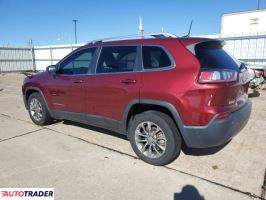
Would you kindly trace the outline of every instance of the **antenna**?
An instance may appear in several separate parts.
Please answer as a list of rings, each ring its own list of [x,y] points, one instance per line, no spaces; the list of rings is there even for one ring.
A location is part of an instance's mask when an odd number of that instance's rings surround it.
[[[189,30],[187,35],[183,36],[184,37],[189,37],[190,35],[193,23],[193,20],[191,20]]]
[[[193,23],[193,20],[191,20],[191,21],[188,34],[187,36],[189,37],[190,35]]]

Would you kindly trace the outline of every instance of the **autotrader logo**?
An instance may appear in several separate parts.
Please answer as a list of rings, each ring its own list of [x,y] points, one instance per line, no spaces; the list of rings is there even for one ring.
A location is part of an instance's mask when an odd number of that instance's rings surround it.
[[[54,200],[54,188],[0,188],[0,200],[41,200]]]

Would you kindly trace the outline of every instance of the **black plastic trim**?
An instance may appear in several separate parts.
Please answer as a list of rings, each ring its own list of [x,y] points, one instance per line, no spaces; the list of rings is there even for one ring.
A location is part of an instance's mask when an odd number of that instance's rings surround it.
[[[125,110],[123,117],[123,129],[127,130],[126,126],[128,117],[130,113],[131,107],[137,104],[141,104],[156,105],[161,106],[169,110],[173,116],[180,132],[185,142],[187,147],[196,148],[207,148],[217,146],[224,144],[230,140],[234,136],[242,130],[248,121],[250,116],[252,104],[250,100],[248,99],[246,104],[236,111],[230,114],[230,117],[223,120],[217,119],[218,113],[206,126],[186,126],[184,125],[178,112],[172,104],[168,102],[157,100],[142,99],[138,100],[134,100],[130,101]]]
[[[212,147],[219,146],[228,142],[229,141],[244,128],[248,121],[251,113],[252,105],[251,101],[248,99],[246,104],[236,111],[232,113],[231,112],[229,117],[221,120],[217,119],[216,115],[212,121],[206,126],[183,126],[184,131],[183,133],[183,137],[188,147],[197,148],[207,148]]]
[[[184,125],[178,112],[174,106],[171,103],[164,101],[159,100],[141,99],[130,100],[124,112],[122,121],[119,121],[104,117],[100,116],[81,113],[77,113],[55,110],[48,110],[51,116],[56,119],[64,119],[77,122],[83,123],[94,126],[99,127],[119,133],[127,136],[127,121],[132,107],[139,104],[156,105],[163,107],[169,110],[173,116],[179,130],[182,136],[187,147],[196,148],[205,148],[217,146],[221,145],[227,142],[234,136],[242,130],[248,121],[251,113],[252,104],[250,100],[248,99],[245,105],[238,110],[230,114],[230,117],[222,120],[217,119],[217,115],[212,119],[208,125],[204,126],[186,126]],[[30,87],[25,90],[24,99],[24,103],[27,100],[25,99],[27,91],[32,89],[38,91],[42,96],[44,100],[47,107],[48,108],[45,98],[42,92],[39,88]]]
[[[161,106],[169,110],[173,116],[181,133],[182,134],[184,130],[183,129],[184,126],[180,116],[178,112],[174,106],[170,103],[165,101],[158,100],[142,99],[136,99],[131,101],[130,101],[127,106],[123,115],[123,127],[126,131],[127,129],[127,127],[126,126],[129,113],[132,107],[137,104],[141,104],[154,105]]]
[[[34,87],[27,87],[25,90],[24,94],[23,95],[23,99],[26,109],[28,109],[28,105],[26,97],[28,91],[31,90],[35,90],[39,93],[40,93],[45,103],[48,110],[49,112],[49,108],[44,95],[40,88]]]
[[[50,110],[51,116],[52,116],[57,119],[63,119],[77,122],[87,124],[92,126],[99,127],[116,132],[122,134],[126,135],[126,132],[121,128],[122,126],[120,121],[118,121],[108,118],[100,116],[82,113],[77,113],[64,111],[54,110]]]

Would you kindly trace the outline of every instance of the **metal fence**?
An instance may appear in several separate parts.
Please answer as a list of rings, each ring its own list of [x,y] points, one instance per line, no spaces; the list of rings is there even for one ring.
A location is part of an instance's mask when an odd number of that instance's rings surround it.
[[[24,71],[29,70],[35,70],[40,71],[45,70],[46,67],[52,64],[56,64],[62,58],[75,49],[85,44],[71,45],[42,46],[36,46],[32,49],[30,43],[30,47],[23,48],[15,47],[0,47],[0,72]],[[225,36],[222,38],[217,35],[213,37],[218,38],[225,40],[226,43],[225,48],[228,51],[235,57],[250,64],[266,66],[266,34],[262,35],[256,34],[258,35],[240,36]]]
[[[33,49],[29,47],[28,48],[16,47],[0,47],[0,72],[7,72],[20,71],[35,70],[34,57]]]
[[[229,37],[229,36],[222,38],[225,40],[226,44],[224,48],[229,52],[235,57],[240,60],[247,62],[247,63],[256,65],[261,66],[266,66],[266,35],[250,35],[248,36],[233,36]]]
[[[225,40],[226,44],[224,48],[235,57],[240,60],[250,64],[258,65],[262,66],[266,66],[266,35],[260,35],[256,35],[246,36],[227,36],[222,38],[217,35],[216,38],[219,38]],[[85,44],[80,44],[78,45],[71,45],[57,46],[35,47],[34,49],[36,69],[39,70],[44,70],[48,65],[55,64],[66,55],[72,51],[80,46]]]
[[[44,46],[40,46],[34,47],[34,58],[36,69],[37,70],[45,70],[46,67],[50,65],[55,64],[64,57],[72,51],[81,46],[85,44],[79,44],[77,45],[70,45]]]

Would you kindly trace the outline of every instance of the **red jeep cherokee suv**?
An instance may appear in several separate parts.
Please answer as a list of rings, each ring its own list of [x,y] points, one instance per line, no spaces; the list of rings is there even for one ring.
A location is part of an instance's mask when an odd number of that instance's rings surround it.
[[[178,157],[181,149],[181,144],[194,148],[204,148],[218,146],[227,142],[243,128],[248,121],[251,111],[251,103],[247,96],[248,83],[246,71],[242,69],[238,62],[226,53],[222,48],[224,44],[221,40],[201,38],[179,38],[169,34],[151,34],[152,38],[139,37],[134,39],[106,40],[95,41],[77,49],[68,55],[56,65],[47,67],[46,71],[26,78],[22,87],[25,105],[33,122],[38,125],[46,125],[54,119],[65,119],[100,127],[127,135],[134,151],[144,161],[154,165],[166,165]]]

